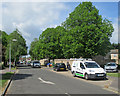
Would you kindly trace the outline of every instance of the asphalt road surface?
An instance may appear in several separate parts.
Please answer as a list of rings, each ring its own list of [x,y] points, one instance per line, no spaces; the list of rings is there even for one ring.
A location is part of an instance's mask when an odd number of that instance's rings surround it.
[[[43,68],[39,68],[23,67],[19,67],[19,72],[15,75],[11,84],[8,90],[7,94],[64,94],[66,96],[73,96],[70,94],[116,94],[114,93],[106,90],[101,88],[101,87],[85,82],[81,80],[79,80],[75,78],[66,77],[66,76],[52,72]]]

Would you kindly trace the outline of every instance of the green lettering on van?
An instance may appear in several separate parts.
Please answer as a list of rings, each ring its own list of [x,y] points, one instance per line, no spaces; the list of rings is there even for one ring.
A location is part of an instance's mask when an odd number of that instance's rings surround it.
[[[84,76],[83,74],[76,73],[77,76],[85,77]]]

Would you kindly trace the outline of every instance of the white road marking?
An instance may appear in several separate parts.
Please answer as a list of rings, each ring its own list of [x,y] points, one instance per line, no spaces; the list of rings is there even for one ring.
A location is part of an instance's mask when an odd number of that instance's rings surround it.
[[[45,81],[41,78],[39,77],[38,79],[43,83],[50,84],[54,85],[55,83],[49,81]]]
[[[65,92],[66,95],[71,96],[70,94],[66,93]]]

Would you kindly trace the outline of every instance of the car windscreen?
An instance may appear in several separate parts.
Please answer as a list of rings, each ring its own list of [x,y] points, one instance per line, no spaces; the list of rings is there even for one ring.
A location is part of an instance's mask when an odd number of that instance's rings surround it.
[[[116,64],[114,63],[111,63],[107,64],[107,66],[116,66]]]
[[[38,61],[34,61],[36,62],[32,62],[35,63],[41,63]]]
[[[65,64],[63,63],[56,63],[57,66],[61,66],[61,65],[65,66]]]
[[[84,63],[86,66],[86,68],[100,68],[100,67],[97,63],[93,62],[86,62]]]

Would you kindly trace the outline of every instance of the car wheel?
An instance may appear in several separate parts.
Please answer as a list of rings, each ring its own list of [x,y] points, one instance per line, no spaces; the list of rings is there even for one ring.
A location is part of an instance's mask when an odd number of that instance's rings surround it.
[[[76,77],[76,72],[73,72],[73,77]]]
[[[56,69],[55,67],[54,71],[58,70]]]
[[[58,71],[58,69],[55,70]]]
[[[89,78],[88,79],[88,74],[85,74],[85,79],[88,80]]]
[[[104,77],[103,80],[106,80],[108,78]]]

